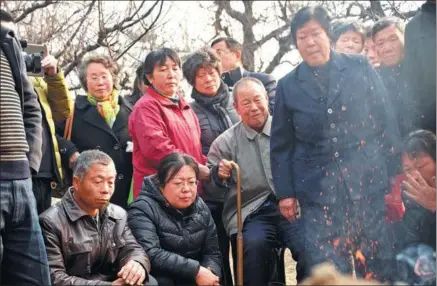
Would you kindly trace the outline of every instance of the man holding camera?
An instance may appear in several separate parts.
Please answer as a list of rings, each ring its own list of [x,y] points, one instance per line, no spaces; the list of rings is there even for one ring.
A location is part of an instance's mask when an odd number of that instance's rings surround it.
[[[62,69],[57,66],[57,60],[44,49],[43,57],[37,54],[25,54],[25,58],[27,73],[31,72],[37,74],[42,71],[45,77],[29,77],[33,86],[34,91],[37,95],[42,115],[42,158],[38,173],[32,175],[32,186],[36,201],[38,214],[40,214],[51,206],[52,191],[62,186],[64,177],[59,147],[58,146],[58,140],[64,140],[55,134],[55,121],[61,121],[66,119],[71,115],[73,104],[64,76]],[[5,13],[5,17],[1,20],[12,29],[16,31],[16,26],[11,15]],[[27,45],[27,42],[21,39],[20,43],[24,49]]]
[[[21,49],[14,32],[4,21],[8,14],[0,9],[0,135],[0,263],[0,284],[11,285],[25,285],[29,284],[42,285],[50,285],[50,278],[46,250],[38,220],[35,199],[32,193],[32,184],[30,176],[38,172],[42,157],[41,148],[42,144],[41,139],[42,132],[41,127],[41,112],[36,95],[26,74],[25,64],[21,54]]]
[[[58,145],[58,140],[64,140],[56,134],[55,125],[55,121],[59,121],[67,119],[71,114],[73,106],[72,100],[61,68],[57,66],[57,60],[51,55],[45,52],[41,61],[41,66],[44,73],[44,77],[31,77],[31,81],[34,89],[38,96],[38,100],[41,108],[43,120],[42,127],[42,159],[40,169],[38,173],[32,177],[34,195],[37,201],[37,208],[39,215],[51,206],[51,200],[52,190],[63,184],[63,180],[64,176],[62,166],[60,152]]]

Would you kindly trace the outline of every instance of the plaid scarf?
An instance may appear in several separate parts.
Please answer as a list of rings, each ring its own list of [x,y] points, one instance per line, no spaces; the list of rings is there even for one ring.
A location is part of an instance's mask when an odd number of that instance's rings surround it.
[[[114,88],[110,95],[106,98],[102,99],[98,99],[94,97],[89,93],[87,93],[87,98],[91,105],[96,106],[96,107],[98,111],[102,116],[110,127],[112,128],[113,125],[116,119],[116,117],[120,109],[120,107],[118,103],[119,98],[119,94],[118,90]]]

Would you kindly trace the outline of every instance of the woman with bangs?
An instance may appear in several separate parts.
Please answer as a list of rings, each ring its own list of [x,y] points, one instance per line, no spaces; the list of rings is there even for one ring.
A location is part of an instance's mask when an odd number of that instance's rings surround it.
[[[147,88],[147,93],[136,103],[129,120],[129,130],[132,137],[133,147],[133,166],[134,170],[133,191],[133,198],[137,197],[145,177],[156,173],[160,160],[167,155],[174,152],[184,153],[193,157],[199,165],[200,180],[209,179],[209,169],[204,165],[206,158],[202,153],[202,148],[200,138],[200,129],[197,117],[190,106],[179,92],[182,75],[180,59],[176,52],[168,48],[162,48],[153,51],[147,55],[143,66]]]

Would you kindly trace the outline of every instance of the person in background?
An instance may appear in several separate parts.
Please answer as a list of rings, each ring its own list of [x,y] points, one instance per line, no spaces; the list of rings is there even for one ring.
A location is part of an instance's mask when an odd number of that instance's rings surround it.
[[[59,149],[58,139],[62,139],[56,136],[55,121],[65,120],[70,116],[73,104],[64,76],[62,69],[59,67],[56,59],[46,51],[45,52],[41,61],[41,67],[45,77],[28,77],[31,81],[33,88],[38,97],[38,101],[42,112],[42,158],[40,167],[38,173],[32,176],[32,188],[36,199],[38,215],[49,208],[51,204],[52,189],[56,188],[58,184],[62,186],[64,175]],[[17,31],[17,27],[11,15],[6,15],[2,22],[7,24],[15,31]]]
[[[145,76],[143,67],[142,63],[136,70],[136,75],[133,86],[133,91],[131,95],[127,97],[128,101],[130,102],[133,107],[139,99],[147,92],[147,86],[145,83]]]
[[[436,1],[427,1],[423,4],[419,13],[406,25],[405,36],[405,73],[411,95],[414,99],[416,110],[416,114],[413,119],[416,128],[428,130],[434,133],[436,132],[436,38]]]
[[[217,137],[240,120],[239,116],[235,110],[232,95],[227,85],[221,79],[221,69],[220,60],[214,50],[210,48],[204,48],[188,56],[182,65],[183,73],[189,84],[193,86],[191,97],[195,100],[190,104],[198,118],[201,131],[202,154],[207,155],[211,145]],[[229,238],[226,233],[221,217],[223,209],[223,200],[217,201],[205,201],[210,209],[216,225],[220,249],[222,256],[224,275],[224,285],[233,285],[232,280],[232,276],[229,261]]]
[[[406,210],[402,220],[403,224],[397,226],[397,242],[396,247],[398,251],[397,257],[400,277],[406,282],[411,285],[435,285],[436,275],[435,250],[436,250],[436,138],[435,134],[427,130],[416,130],[408,135],[404,141],[402,159],[402,165],[406,178],[403,182],[403,200]]]
[[[174,152],[164,156],[157,169],[157,174],[145,178],[141,189],[141,193],[129,207],[128,221],[134,235],[138,241],[150,257],[152,273],[160,285],[219,285],[221,274],[221,260],[215,225],[209,209],[197,193],[197,188],[199,177],[198,163],[190,156]]]
[[[239,42],[232,38],[228,37],[216,38],[211,44],[211,46],[216,52],[221,59],[222,67],[222,79],[229,87],[233,87],[236,82],[242,78],[247,77],[253,77],[259,79],[263,84],[268,93],[269,99],[269,110],[272,114],[274,107],[274,103],[277,81],[273,76],[265,73],[248,71],[243,68],[242,60],[243,52],[243,46]]]
[[[78,96],[75,101],[71,133],[71,141],[65,141],[61,143],[61,153],[64,163],[72,167],[80,152],[87,150],[96,149],[103,151],[113,159],[117,172],[115,183],[115,191],[111,198],[111,202],[126,209],[132,176],[132,152],[131,148],[132,140],[128,128],[128,120],[133,108],[124,97],[119,95],[119,90],[117,89],[119,68],[117,64],[108,57],[101,55],[91,55],[82,62],[79,72],[79,78],[83,87],[88,94],[84,96]],[[64,126],[58,132],[63,132]]]
[[[353,54],[361,54],[364,48],[366,38],[364,29],[361,24],[357,21],[350,21],[341,21],[334,27],[332,32],[333,38],[334,48],[337,52]]]
[[[176,52],[168,48],[162,48],[153,51],[147,55],[144,65],[144,72],[146,76],[147,92],[136,104],[129,120],[129,129],[133,142],[133,160],[134,170],[133,199],[139,195],[144,177],[155,174],[162,158],[173,152],[179,152],[187,154],[193,157],[199,165],[200,173],[200,180],[209,180],[209,170],[205,165],[206,157],[202,154],[201,135],[199,123],[196,115],[190,106],[178,92],[182,78],[181,63],[180,59]]]
[[[386,239],[384,194],[389,188],[389,180],[393,166],[387,163],[399,152],[400,142],[397,125],[393,121],[393,113],[384,84],[364,55],[339,53],[332,50],[329,35],[331,30],[329,14],[324,7],[317,6],[301,8],[291,21],[291,33],[293,40],[303,59],[302,63],[278,82],[275,107],[272,124],[270,145],[273,180],[281,211],[286,218],[292,221],[298,219],[297,200],[301,206],[301,217],[305,242],[304,255],[305,269],[311,269],[314,265],[331,260],[342,273],[351,273],[349,250],[355,255],[359,251],[368,258],[365,265],[356,259],[357,276],[364,276],[366,272],[373,272],[373,279],[390,280],[393,269],[391,265],[393,258],[392,247]]]
[[[19,43],[14,31],[9,26],[12,17],[5,10],[0,10],[0,143],[0,281],[1,285],[50,285],[49,269],[45,247],[39,223],[35,198],[32,192],[32,185],[31,176],[37,174],[42,159],[42,127],[41,111],[37,97],[26,74],[26,68]]]
[[[395,113],[395,118],[402,138],[414,129],[413,122],[413,118],[416,113],[413,98],[414,96],[409,91],[408,81],[405,79],[409,76],[405,72],[403,63],[404,55],[404,35],[405,25],[399,18],[383,18],[376,22],[372,29],[372,36],[380,64],[378,71],[384,83],[389,95],[389,100]]]
[[[374,68],[380,67],[379,66],[379,61],[378,56],[375,49],[375,45],[373,41],[372,34],[372,27],[374,26],[368,26],[366,29],[366,39],[364,45],[364,49],[363,51],[364,53],[370,61]]]
[[[299,251],[303,243],[298,241],[304,237],[299,233],[298,222],[291,223],[282,216],[277,204],[277,200],[272,182],[272,177],[269,152],[270,144],[271,117],[268,110],[268,98],[264,85],[257,79],[248,77],[240,80],[233,89],[234,105],[242,120],[219,136],[213,143],[208,154],[208,166],[212,167],[210,183],[205,186],[205,199],[221,199],[224,203],[222,220],[228,234],[231,238],[233,261],[237,261],[236,249],[237,231],[237,210],[236,199],[237,191],[230,161],[237,163],[241,169],[243,237],[243,273],[244,285],[268,285],[272,274],[271,263],[271,251],[279,245],[290,249],[297,264],[297,279],[299,283],[303,276]]]
[[[144,282],[148,281],[147,285],[156,285],[154,278],[149,275],[150,269],[150,263],[145,252],[135,239],[127,224],[127,214],[125,210],[109,202],[114,191],[117,174],[113,160],[106,154],[97,150],[83,151],[77,159],[73,168],[73,186],[66,193],[61,201],[57,203],[40,215],[40,224],[42,228],[50,266],[52,285],[143,285]]]
[[[418,130],[409,134],[404,142],[404,149],[402,157],[402,164],[404,172],[407,178],[403,184],[404,193],[403,196],[406,209],[403,219],[405,225],[407,229],[405,236],[406,245],[417,244],[419,243],[429,245],[435,250],[436,248],[436,137],[434,133],[426,130]]]

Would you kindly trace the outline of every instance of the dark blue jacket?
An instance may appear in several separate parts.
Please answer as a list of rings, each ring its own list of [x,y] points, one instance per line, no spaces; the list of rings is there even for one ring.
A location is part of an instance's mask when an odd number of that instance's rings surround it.
[[[278,198],[294,197],[303,202],[332,203],[338,200],[338,195],[344,196],[348,192],[351,199],[356,200],[378,191],[383,195],[388,186],[388,171],[386,159],[392,157],[392,146],[399,147],[399,132],[394,122],[394,115],[388,100],[387,92],[378,74],[364,56],[342,54],[331,51],[328,91],[326,97],[322,97],[316,86],[311,68],[304,62],[279,81],[276,94],[276,101],[272,125],[271,144],[271,164],[276,194]]]
[[[22,109],[23,119],[27,142],[29,147],[29,151],[27,155],[29,166],[33,176],[39,171],[42,157],[42,118],[40,105],[39,105],[37,96],[29,79],[27,76],[25,63],[21,53],[22,50],[14,32],[2,25],[0,28],[0,45],[7,59],[11,69],[15,83],[16,91],[20,97],[20,101]],[[4,170],[2,170],[4,176],[7,171],[8,171],[8,179],[23,178],[28,176],[28,174],[17,174],[16,170]]]

